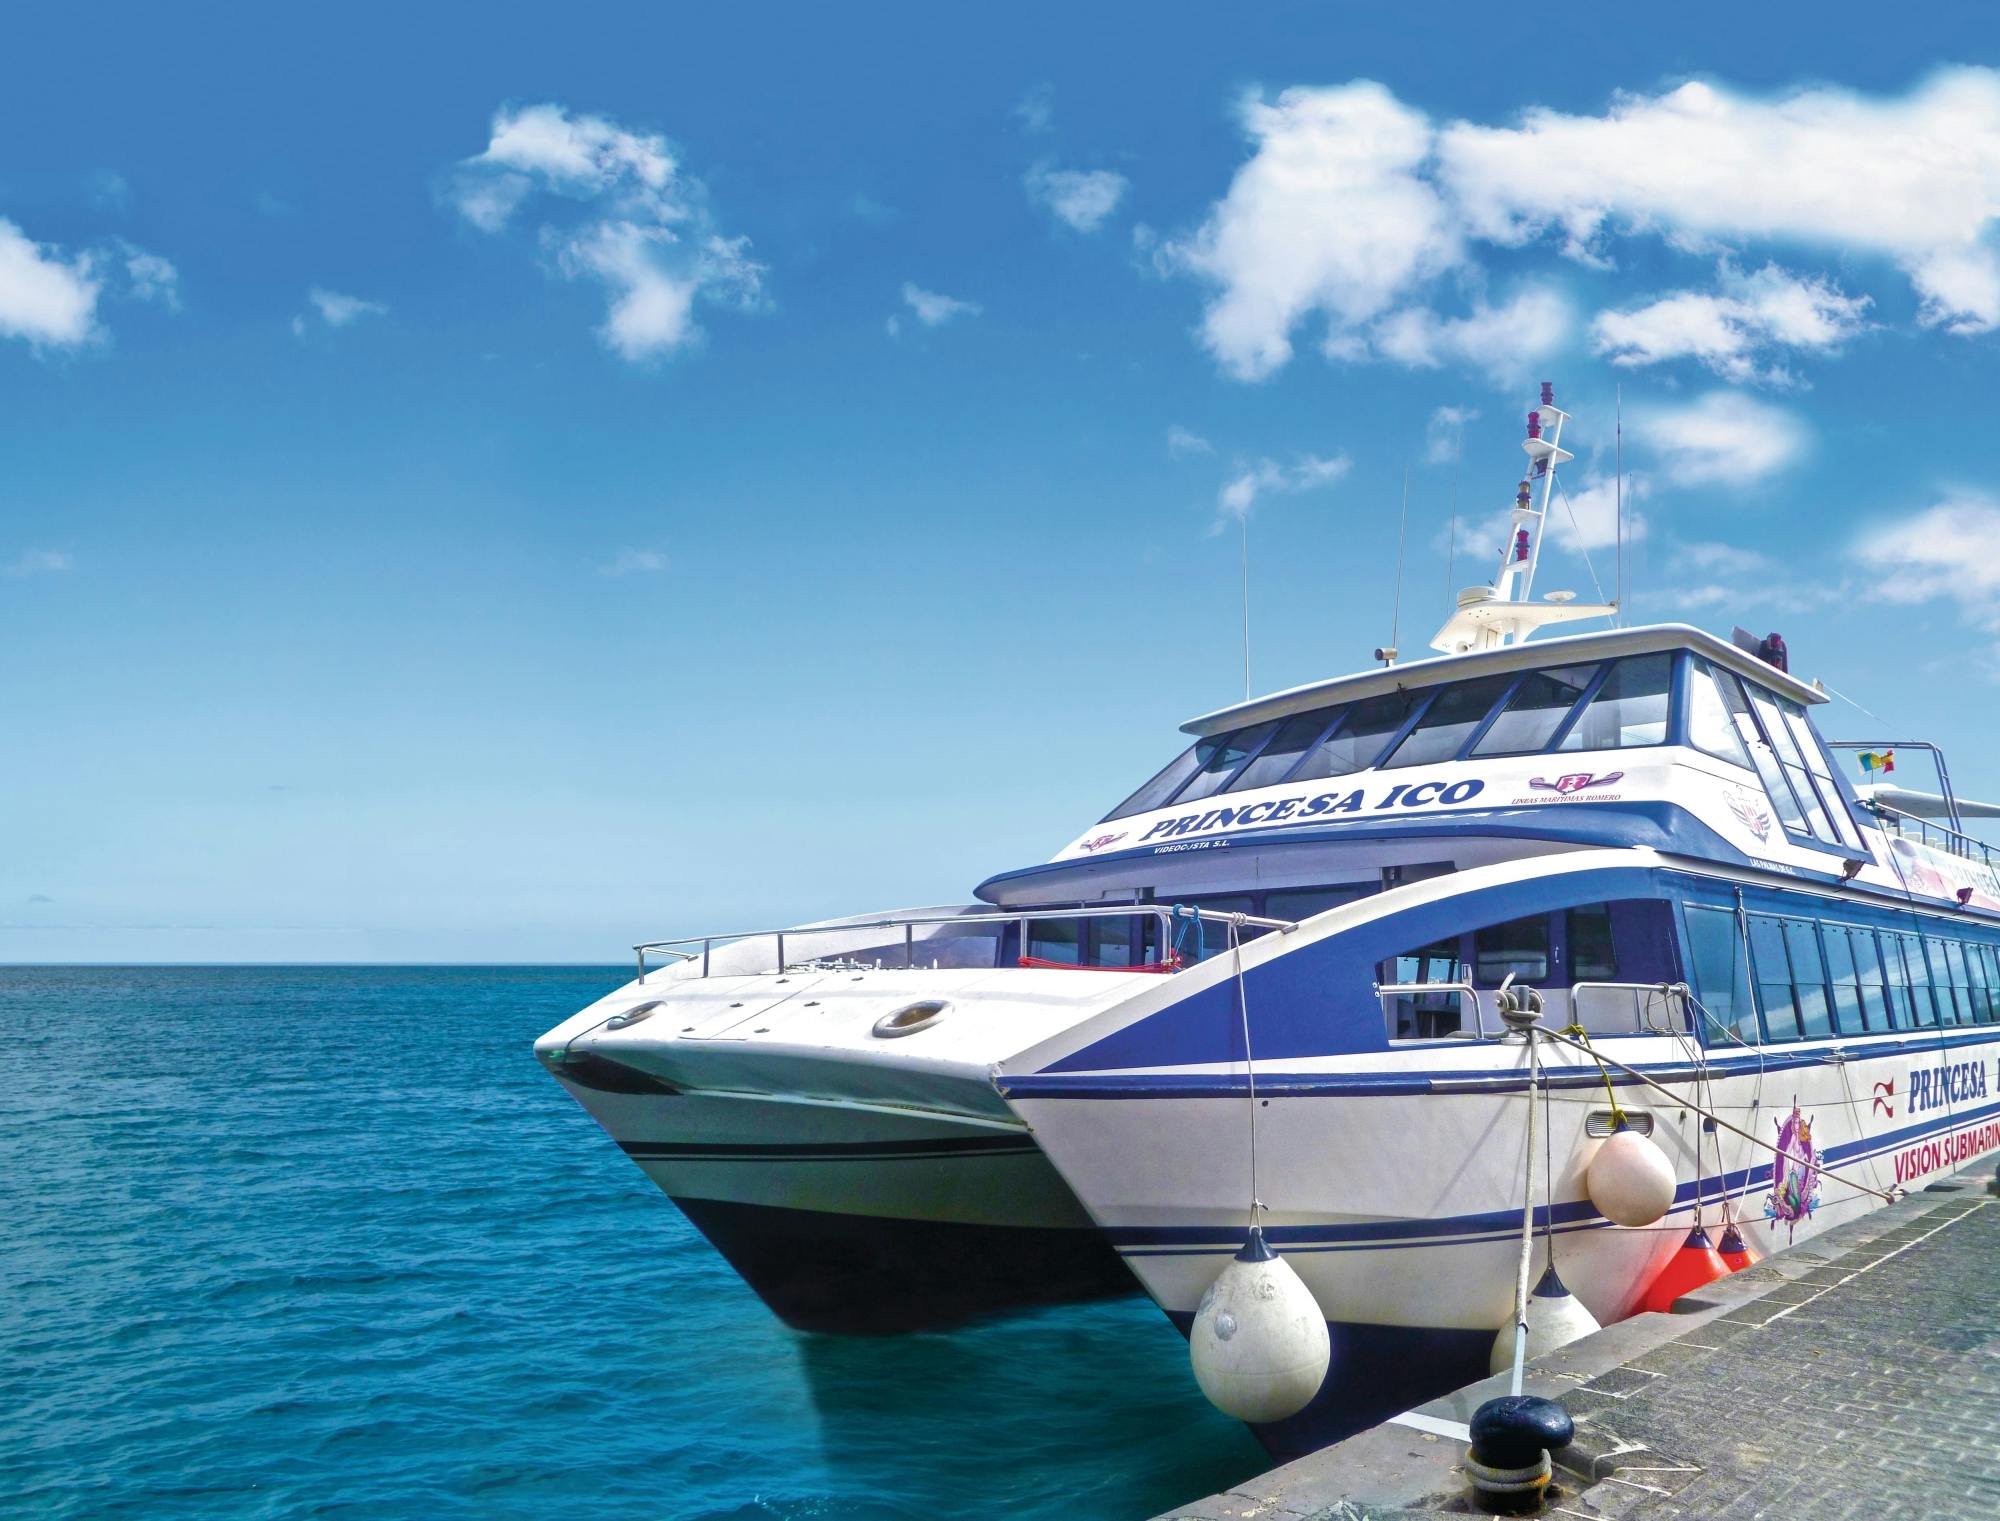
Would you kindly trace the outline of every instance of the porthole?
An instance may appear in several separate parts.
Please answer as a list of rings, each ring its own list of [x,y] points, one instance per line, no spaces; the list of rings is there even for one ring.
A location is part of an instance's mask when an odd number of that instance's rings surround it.
[[[876,1038],[894,1038],[909,1035],[930,1027],[938,1021],[950,1006],[943,1000],[923,1000],[906,1005],[883,1016],[875,1022],[872,1032]]]

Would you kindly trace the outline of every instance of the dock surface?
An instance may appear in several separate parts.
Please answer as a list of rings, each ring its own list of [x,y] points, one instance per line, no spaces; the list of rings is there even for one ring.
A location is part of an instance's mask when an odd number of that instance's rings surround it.
[[[1961,1521],[2000,1516],[2000,1198],[1989,1195],[1983,1166],[1774,1256],[1680,1301],[1675,1313],[1634,1316],[1529,1365],[1526,1392],[1562,1400],[1577,1421],[1577,1440],[1561,1455],[1544,1516],[1639,1521],[1777,1521]],[[1465,1454],[1464,1423],[1481,1402],[1507,1390],[1504,1375],[1467,1388],[1226,1492],[1168,1512],[1162,1521],[1371,1521],[1377,1517],[1476,1514],[1459,1461]]]

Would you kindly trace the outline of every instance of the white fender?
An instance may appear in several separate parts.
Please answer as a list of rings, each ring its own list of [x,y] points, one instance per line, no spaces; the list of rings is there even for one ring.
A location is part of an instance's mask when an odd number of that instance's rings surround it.
[[[1244,1249],[1225,1266],[1201,1299],[1190,1332],[1190,1355],[1196,1379],[1205,1396],[1223,1412],[1251,1424],[1280,1420],[1303,1409],[1319,1390],[1330,1364],[1329,1330],[1320,1307],[1297,1273],[1265,1244],[1260,1227],[1252,1227]]]
[[[1672,1165],[1658,1146],[1635,1130],[1624,1128],[1613,1132],[1601,1144],[1587,1166],[1586,1189],[1594,1207],[1615,1224],[1632,1227],[1653,1225],[1663,1218],[1674,1201],[1677,1181]]]

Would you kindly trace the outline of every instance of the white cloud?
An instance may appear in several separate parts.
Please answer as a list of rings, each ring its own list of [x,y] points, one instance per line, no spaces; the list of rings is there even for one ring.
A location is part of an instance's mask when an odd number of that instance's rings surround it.
[[[1864,535],[1858,547],[1858,559],[1875,572],[1864,584],[1868,594],[1890,602],[1912,604],[1938,600],[1954,602],[1964,620],[1987,631],[2000,631],[2000,503],[1984,493],[1960,490],[1925,510],[1881,526]]]
[[[1465,425],[1480,416],[1477,409],[1454,406],[1441,406],[1432,413],[1426,428],[1425,459],[1430,464],[1450,463],[1459,457]]]
[[[123,262],[126,281],[125,291],[132,299],[157,302],[171,312],[180,310],[181,303],[178,291],[178,272],[175,266],[165,258],[119,240],[118,245]]]
[[[1125,176],[1109,170],[1070,170],[1039,164],[1030,169],[1023,180],[1031,202],[1043,206],[1075,231],[1088,234],[1096,232],[1115,210],[1130,183]]]
[[[1053,126],[1053,85],[1044,81],[1027,90],[1013,108],[1013,114],[1021,124],[1024,131],[1033,134],[1049,133]]]
[[[598,567],[600,574],[611,576],[660,573],[669,568],[669,557],[663,552],[652,549],[626,547],[618,550],[611,560]]]
[[[74,567],[74,557],[66,551],[39,549],[26,549],[4,567],[4,575],[17,578],[34,575],[66,572]]]
[[[1559,474],[1558,487],[1547,514],[1548,529],[1556,543],[1572,550],[1594,551],[1615,547],[1620,540],[1618,483],[1615,477],[1593,476],[1574,491],[1563,485]],[[1627,475],[1623,482],[1623,540],[1628,546],[1647,536],[1648,523],[1635,504],[1649,496],[1650,480],[1642,475]]]
[[[1767,574],[1775,569],[1774,563],[1763,554],[1726,543],[1706,541],[1696,541],[1677,545],[1675,552],[1676,570],[1699,573],[1747,576]]]
[[[1416,285],[1460,260],[1459,235],[1440,194],[1416,175],[1432,148],[1429,119],[1371,81],[1326,89],[1290,88],[1271,101],[1252,94],[1239,113],[1255,149],[1200,228],[1187,238],[1167,241],[1155,253],[1161,268],[1190,273],[1216,287],[1203,316],[1201,340],[1228,373],[1243,380],[1263,379],[1291,359],[1293,327],[1318,313],[1334,341],[1353,334],[1386,312]]]
[[[1375,326],[1371,335],[1376,352],[1416,368],[1433,368],[1447,362],[1460,364],[1507,383],[1521,383],[1566,342],[1574,320],[1567,301],[1552,287],[1538,286],[1524,290],[1504,306],[1494,307],[1479,300],[1466,317],[1443,317],[1424,307],[1410,307],[1389,315]]]
[[[328,328],[343,328],[365,316],[385,315],[389,308],[383,303],[343,294],[315,286],[308,293],[308,301]],[[303,335],[308,327],[308,318],[304,313],[292,318],[291,328],[295,335]]]
[[[2000,324],[2000,265],[1987,236],[2000,208],[2000,71],[1963,67],[1942,72],[1903,98],[1873,98],[1831,87],[1806,88],[1775,99],[1756,99],[1696,81],[1656,96],[1620,95],[1602,116],[1575,116],[1535,107],[1510,128],[1455,123],[1438,138],[1439,172],[1474,235],[1513,246],[1555,230],[1572,256],[1603,261],[1613,235],[1656,233],[1683,247],[1776,240],[1870,252],[1890,259],[1906,272],[1923,302],[1925,320],[1958,331],[1982,331]]]
[[[16,224],[0,217],[0,336],[24,338],[36,346],[73,347],[97,337],[95,310],[103,282],[94,274],[92,257],[86,253],[67,259],[57,248],[32,242]]]
[[[1167,429],[1166,446],[1169,457],[1177,459],[1195,455],[1213,454],[1214,450],[1210,441],[1175,423]]]
[[[1220,489],[1217,505],[1221,514],[1233,518],[1247,517],[1260,496],[1271,494],[1295,494],[1333,484],[1345,476],[1351,467],[1351,461],[1345,454],[1324,458],[1307,454],[1288,467],[1266,457],[1242,469]]]
[[[1633,309],[1601,312],[1592,325],[1593,347],[1619,365],[1634,366],[1692,357],[1729,381],[1788,382],[1791,376],[1775,366],[1759,367],[1758,358],[1766,349],[1787,347],[1819,352],[1832,351],[1862,329],[1869,298],[1847,296],[1829,281],[1796,276],[1771,263],[1746,276],[1724,261],[1715,292],[1676,291]]]
[[[959,299],[923,289],[910,282],[905,282],[902,288],[902,298],[925,327],[935,328],[960,316],[976,316],[981,314],[982,308],[978,303]]]
[[[1664,475],[1676,486],[1718,483],[1744,486],[1762,481],[1801,459],[1811,443],[1807,429],[1796,415],[1738,392],[1713,391],[1684,406],[1648,410],[1633,415],[1633,434],[1661,459]]]
[[[763,268],[749,257],[747,239],[726,237],[715,226],[702,182],[682,172],[664,137],[630,131],[602,117],[570,114],[560,105],[546,104],[496,112],[487,149],[457,166],[447,194],[455,207],[474,227],[494,235],[506,230],[531,199],[539,201],[538,243],[556,273],[602,284],[609,307],[599,334],[607,346],[629,360],[652,359],[687,346],[701,336],[693,314],[698,297],[752,307],[760,299]]]

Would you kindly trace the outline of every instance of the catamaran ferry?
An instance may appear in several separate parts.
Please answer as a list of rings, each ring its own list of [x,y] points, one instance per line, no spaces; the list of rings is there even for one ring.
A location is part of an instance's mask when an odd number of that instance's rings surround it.
[[[1329,1369],[1310,1405],[1259,1432],[1277,1449],[1305,1448],[1486,1373],[1496,1331],[1509,1325],[1524,1208],[1560,1278],[1599,1322],[1631,1314],[1699,1225],[1733,1232],[1752,1256],[1808,1237],[2000,1146],[2000,874],[1963,819],[2000,813],[1954,796],[1940,755],[1936,794],[1880,785],[1890,754],[1929,748],[1909,739],[1828,743],[1813,720],[1826,693],[1793,673],[1781,638],[1725,640],[1681,624],[1531,636],[1617,609],[1531,595],[1566,418],[1545,387],[1524,442],[1528,461],[1493,582],[1463,594],[1428,657],[1265,696],[1191,721],[1191,745],[1047,863],[989,878],[972,905],[641,947],[637,980],[541,1038],[539,1057],[773,1305],[795,1323],[880,1329],[1114,1287],[1126,1269],[1184,1330],[1253,1223],[1302,1278],[1328,1324]],[[1615,1225],[1593,1193],[1591,1165],[1613,1133],[1642,1135],[1672,1179],[1650,1224]],[[1548,1167],[1527,1195],[1524,1125],[1531,1103],[1542,1111]],[[1506,1014],[1538,1005],[1549,1039],[1526,1043]],[[1839,756],[1864,755],[1873,779],[1856,786]]]

